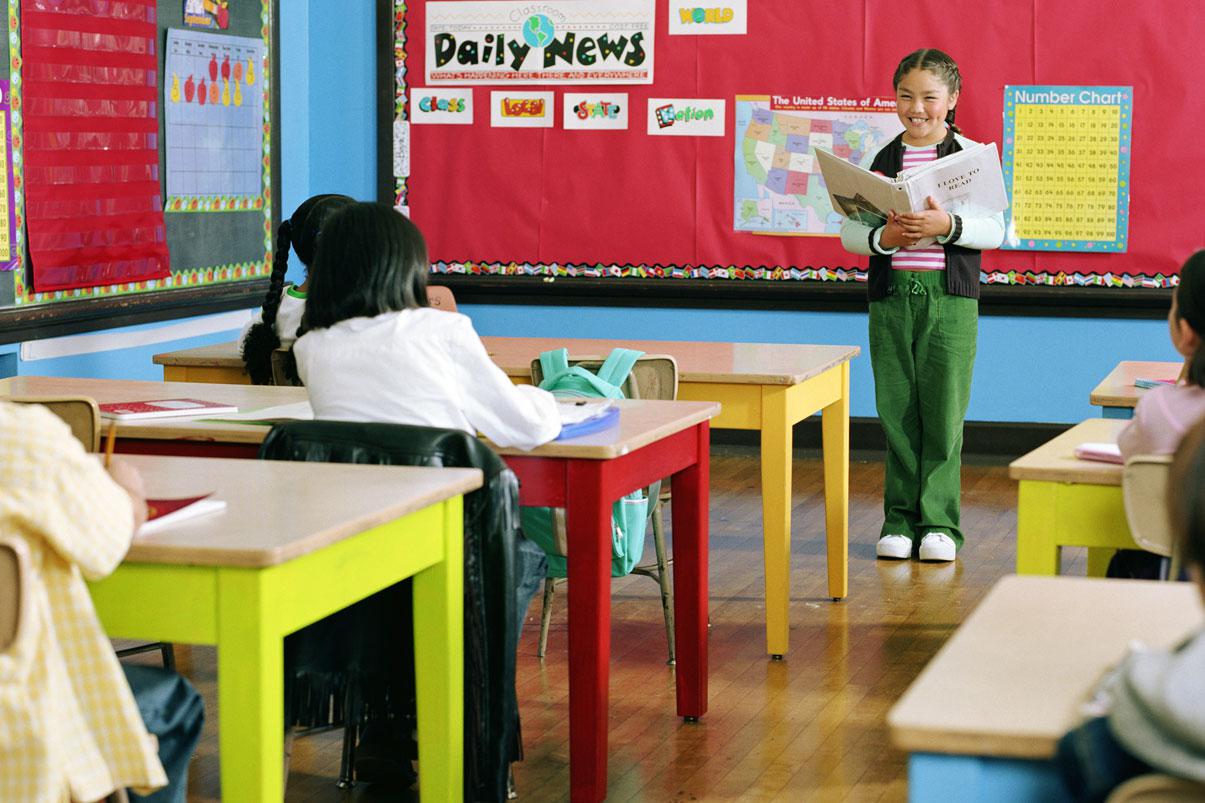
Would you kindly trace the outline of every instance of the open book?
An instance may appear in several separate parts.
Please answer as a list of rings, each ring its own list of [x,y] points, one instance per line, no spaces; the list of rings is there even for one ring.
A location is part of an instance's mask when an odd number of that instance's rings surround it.
[[[227,506],[225,500],[213,499],[211,493],[193,497],[166,499],[147,499],[148,518],[138,531],[138,537],[150,535],[170,527],[177,523],[200,516],[225,510]]]
[[[889,211],[901,213],[925,210],[927,197],[932,196],[946,212],[966,216],[991,216],[1009,207],[995,143],[974,145],[940,159],[902,171],[894,180],[857,166],[822,148],[815,149],[833,208],[844,217],[875,227],[885,224]]]

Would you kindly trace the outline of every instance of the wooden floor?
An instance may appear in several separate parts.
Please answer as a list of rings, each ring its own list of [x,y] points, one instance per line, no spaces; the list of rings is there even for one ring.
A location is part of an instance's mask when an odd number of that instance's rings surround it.
[[[1012,570],[1015,555],[1016,487],[1003,465],[964,465],[963,524],[968,540],[956,563],[943,565],[875,561],[874,546],[881,518],[882,461],[878,455],[854,456],[851,472],[850,598],[839,604],[826,599],[821,465],[816,454],[795,460],[790,654],[784,662],[772,662],[765,656],[759,479],[756,450],[727,446],[712,449],[710,711],[699,723],[687,724],[675,716],[673,671],[667,664],[657,585],[643,576],[614,581],[608,801],[717,800],[905,800],[907,791],[905,756],[890,746],[884,717],[895,700],[997,579]],[[539,596],[529,612],[518,661],[518,688],[527,756],[515,771],[521,802],[568,800],[567,684],[565,592],[558,593],[546,660],[535,657],[539,618]],[[287,799],[301,801],[396,800],[361,784],[347,793],[336,788],[341,732],[332,731],[300,739],[294,744]],[[208,721],[190,776],[190,801],[218,800],[215,652],[209,648],[185,649],[180,666],[204,694]],[[1082,574],[1084,557],[1071,551],[1063,570]]]

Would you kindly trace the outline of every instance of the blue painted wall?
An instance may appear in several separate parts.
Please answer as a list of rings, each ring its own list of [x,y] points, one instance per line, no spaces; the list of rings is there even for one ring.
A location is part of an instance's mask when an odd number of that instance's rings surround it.
[[[1179,360],[1172,348],[1164,322],[1109,319],[1032,318],[981,316],[978,353],[968,420],[984,421],[1037,422],[1074,422],[1101,414],[1087,402],[1091,389],[1121,360]],[[639,339],[702,340],[745,342],[844,344],[861,346],[863,354],[853,362],[851,377],[851,415],[874,417],[875,413],[865,314],[767,311],[529,307],[506,305],[463,305],[481,335],[522,334],[545,337],[630,337]]]
[[[283,209],[286,215],[303,199],[317,192],[340,192],[362,198],[374,198],[376,178],[375,43],[373,3],[339,0],[281,0],[281,142]],[[1163,322],[1145,321],[985,317],[981,319],[979,352],[969,419],[995,421],[1073,422],[1096,413],[1088,404],[1088,392],[1121,359],[1175,360]],[[501,305],[465,306],[481,334],[520,333],[547,336],[609,337],[857,344],[866,349],[865,315],[755,311],[525,307]],[[232,339],[234,331],[140,348],[18,365],[15,350],[0,348],[0,376],[27,373],[159,379],[160,371],[149,362],[151,353]],[[873,388],[867,354],[854,362],[852,378],[853,415],[874,416]],[[291,279],[300,280],[300,270],[293,269]]]

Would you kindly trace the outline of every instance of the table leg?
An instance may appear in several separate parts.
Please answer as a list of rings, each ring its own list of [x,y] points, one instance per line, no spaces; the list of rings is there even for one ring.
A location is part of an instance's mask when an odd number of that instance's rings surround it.
[[[1058,517],[1058,498],[1050,483],[1038,483],[1021,480],[1019,484],[1018,495],[1016,572],[1022,574],[1053,576],[1059,574]]]
[[[844,599],[848,593],[849,483],[849,362],[841,364],[841,391],[838,400],[822,409],[822,439],[825,485],[826,541],[829,596],[834,600]]]
[[[762,489],[767,653],[780,659],[787,652],[789,640],[791,485],[793,433],[788,413],[786,388],[767,387],[763,389],[761,439],[761,479]]]
[[[568,605],[570,764],[571,800],[594,802],[605,799],[607,784],[607,745],[609,688],[611,544],[611,501],[603,481],[602,461],[569,461],[566,474],[566,529],[569,537],[568,568]]]
[[[219,572],[217,622],[219,747],[222,799],[228,801],[270,801],[283,799],[282,759],[283,743],[283,633],[273,625],[275,611],[263,588],[261,572],[249,569],[226,569]]]
[[[708,710],[708,555],[709,533],[709,423],[705,421],[696,427],[698,458],[695,464],[672,476],[674,555],[674,597],[675,635],[677,647],[676,680],[678,714],[689,719],[698,719]]]
[[[423,613],[414,617],[414,626],[419,755],[421,764],[419,779],[421,800],[460,800],[464,798],[463,657],[463,534],[461,498],[445,501],[445,560],[415,575],[413,586],[414,611]]]
[[[1086,572],[1088,577],[1105,577],[1110,562],[1117,550],[1113,548],[1106,547],[1102,548],[1098,547],[1089,547],[1087,553],[1087,563]]]

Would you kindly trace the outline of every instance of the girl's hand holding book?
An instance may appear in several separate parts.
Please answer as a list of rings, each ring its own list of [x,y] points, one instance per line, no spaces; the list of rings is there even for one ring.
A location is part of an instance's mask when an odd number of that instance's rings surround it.
[[[112,480],[126,491],[130,498],[134,514],[134,531],[136,532],[147,519],[147,507],[145,497],[145,487],[141,475],[133,465],[119,459],[114,459],[107,465],[107,470]]]
[[[895,217],[907,237],[912,238],[913,242],[926,237],[941,237],[949,234],[952,228],[952,218],[933,197],[929,196],[926,200],[927,209],[923,211],[900,214]]]
[[[881,247],[890,249],[913,246],[921,237],[910,235],[901,224],[901,216],[893,211],[889,211],[887,221],[878,240]]]

